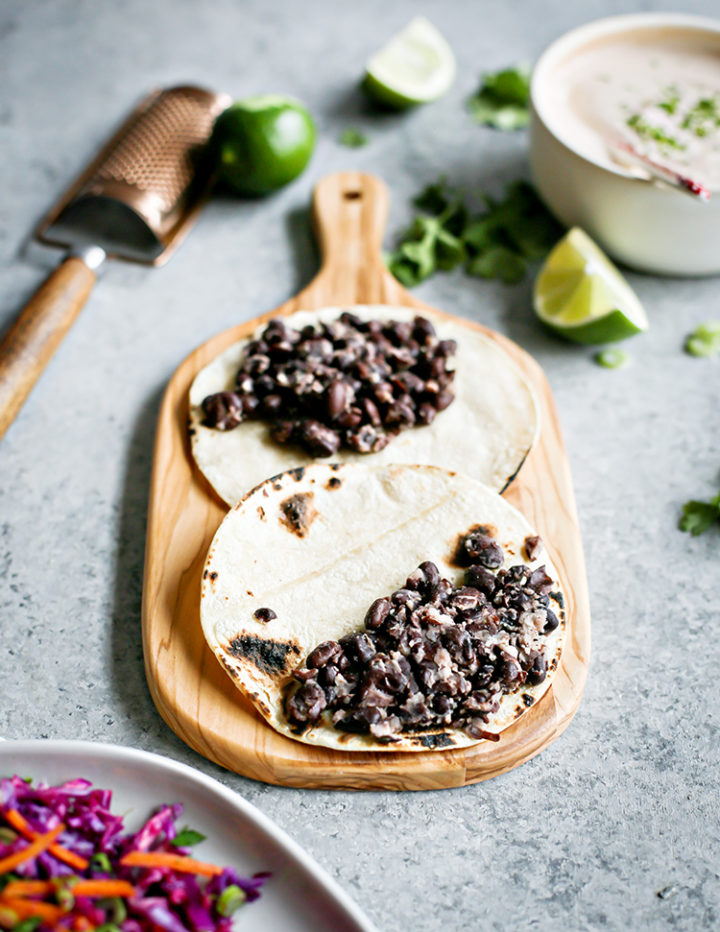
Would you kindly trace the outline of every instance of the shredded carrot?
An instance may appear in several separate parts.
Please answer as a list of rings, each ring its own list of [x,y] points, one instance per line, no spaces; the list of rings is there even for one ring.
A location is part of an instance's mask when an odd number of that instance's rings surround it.
[[[131,897],[135,895],[136,891],[132,884],[124,880],[102,879],[96,880],[81,880],[74,884],[70,889],[74,897]]]
[[[20,812],[13,809],[9,809],[1,813],[8,823],[28,840],[33,840],[39,836],[39,833],[32,829]],[[54,844],[49,849],[51,854],[59,860],[79,870],[85,870],[90,863],[84,858],[58,844]]]
[[[198,861],[180,854],[176,854],[168,852],[150,852],[132,851],[124,856],[120,862],[122,866],[149,867],[166,867],[181,872],[197,874],[207,876],[218,876],[223,873],[223,868],[212,864]]]
[[[12,880],[4,888],[2,892],[3,896],[15,897],[44,896],[53,892],[55,888],[54,884],[50,881],[36,880]]]
[[[6,897],[3,892],[0,896],[0,905],[11,910],[21,919],[29,918],[37,916],[50,923],[55,923],[64,915],[65,911],[60,907],[52,904],[19,898]]]
[[[96,928],[85,916],[79,916],[74,920],[73,929],[76,932],[92,932]]]
[[[50,848],[58,836],[64,829],[64,825],[60,824],[54,829],[47,833],[38,836],[24,849],[0,859],[0,874],[8,872],[25,861],[33,859],[43,852]]]

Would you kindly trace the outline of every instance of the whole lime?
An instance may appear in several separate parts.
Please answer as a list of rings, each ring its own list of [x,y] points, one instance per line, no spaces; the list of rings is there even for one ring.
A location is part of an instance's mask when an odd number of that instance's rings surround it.
[[[309,112],[299,101],[279,95],[260,95],[239,100],[222,112],[215,122],[211,142],[219,168],[221,178],[235,191],[244,195],[261,196],[272,192],[296,178],[306,167],[314,150],[316,135],[315,125]]]

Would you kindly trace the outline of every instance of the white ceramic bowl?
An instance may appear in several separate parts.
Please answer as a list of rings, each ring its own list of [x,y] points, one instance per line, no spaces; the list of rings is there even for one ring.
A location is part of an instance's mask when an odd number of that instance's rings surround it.
[[[543,200],[564,224],[580,226],[617,260],[639,270],[662,274],[688,276],[720,273],[720,191],[714,191],[708,202],[702,202],[654,182],[636,178],[620,166],[611,168],[594,161],[575,150],[553,111],[550,92],[559,65],[598,39],[652,29],[696,31],[705,43],[716,44],[720,55],[720,21],[680,14],[649,13],[614,17],[593,22],[565,34],[548,47],[535,66],[531,86],[530,166],[534,182]]]

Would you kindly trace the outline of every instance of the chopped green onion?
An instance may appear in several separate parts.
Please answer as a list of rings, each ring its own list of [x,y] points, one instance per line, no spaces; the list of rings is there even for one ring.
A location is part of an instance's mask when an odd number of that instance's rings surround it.
[[[100,852],[93,855],[90,862],[91,869],[108,873],[112,873],[112,865],[107,854]]]
[[[720,322],[713,321],[709,321],[699,325],[687,338],[684,347],[686,352],[691,355],[698,357],[709,357],[720,353]]]
[[[595,354],[594,361],[599,365],[605,368],[612,369],[622,368],[628,364],[630,360],[630,356],[622,350],[618,349],[606,349]]]
[[[216,905],[217,911],[221,916],[226,917],[230,916],[241,906],[246,902],[246,895],[244,891],[236,885],[229,885],[219,897]]]

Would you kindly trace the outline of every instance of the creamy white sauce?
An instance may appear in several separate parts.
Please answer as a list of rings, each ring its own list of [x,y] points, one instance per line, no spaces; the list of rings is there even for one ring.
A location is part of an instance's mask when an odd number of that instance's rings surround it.
[[[553,130],[577,152],[607,167],[618,167],[618,156],[612,152],[613,143],[627,143],[643,155],[714,190],[720,190],[720,35],[713,46],[712,37],[687,30],[654,29],[634,32],[598,40],[578,50],[557,65],[548,84],[547,104]]]

